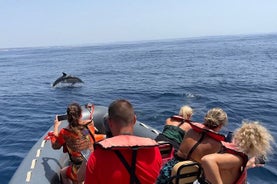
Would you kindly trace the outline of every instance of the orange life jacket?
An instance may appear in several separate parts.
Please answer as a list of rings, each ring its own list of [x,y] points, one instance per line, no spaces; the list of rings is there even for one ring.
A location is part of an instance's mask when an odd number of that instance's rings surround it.
[[[102,140],[106,138],[106,134],[96,134],[95,131],[95,126],[94,125],[90,123],[91,124],[87,125],[87,127],[90,133],[91,137],[93,140],[93,142],[92,143],[101,141]]]
[[[95,132],[95,128],[93,124],[91,123],[87,125],[86,124],[88,132],[90,136],[88,136],[89,140],[92,146],[95,142],[98,142],[106,138],[106,135],[104,134],[96,134]],[[75,151],[67,146],[63,146],[63,152],[68,152],[70,156],[76,157],[80,157],[81,155],[82,154],[78,151]],[[57,141],[63,144],[64,141],[63,140],[59,140],[53,133],[53,131],[47,133],[49,134],[43,139],[47,140],[51,140],[52,143]],[[64,136],[71,137],[78,139],[80,137],[77,134],[65,128],[63,128],[63,132],[62,130]]]
[[[95,132],[95,128],[93,124],[92,123],[88,123],[90,124],[86,125],[88,132],[90,136],[85,136],[88,137],[91,144],[91,146],[96,142],[98,142],[106,138],[106,135],[104,134],[96,134]],[[80,151],[74,151],[67,146],[68,147],[66,147],[70,155],[75,156],[81,156],[81,155]],[[77,134],[66,129],[65,129],[68,135],[69,136],[73,137],[77,139],[80,137]],[[86,149],[88,149],[87,147]]]

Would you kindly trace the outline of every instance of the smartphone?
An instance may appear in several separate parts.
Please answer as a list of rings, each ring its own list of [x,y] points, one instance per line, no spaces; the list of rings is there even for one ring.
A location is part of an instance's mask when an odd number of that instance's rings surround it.
[[[57,117],[58,121],[68,120],[67,119],[67,114],[62,114],[64,115],[58,115]]]
[[[255,157],[255,164],[265,164],[266,159],[265,156],[258,156],[260,157]]]
[[[229,131],[225,139],[226,142],[232,142],[233,134],[233,132],[231,131]]]

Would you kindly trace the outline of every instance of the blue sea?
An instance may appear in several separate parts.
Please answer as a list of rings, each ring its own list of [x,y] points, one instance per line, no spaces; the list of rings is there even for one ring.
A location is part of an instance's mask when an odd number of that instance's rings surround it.
[[[139,120],[156,128],[161,131],[166,118],[178,112],[180,107],[185,104],[192,106],[195,112],[193,117],[194,121],[202,122],[204,115],[210,108],[221,107],[228,113],[229,123],[224,131],[233,130],[241,125],[242,120],[258,120],[269,129],[277,141],[277,35],[269,34],[267,35],[227,36],[194,38],[188,39],[164,40],[85,46],[46,47],[34,48],[20,48],[0,49],[0,102],[1,106],[0,117],[0,183],[4,184],[9,182],[13,174],[28,152],[40,137],[53,125],[53,121],[56,114],[64,113],[68,104],[75,101],[84,104],[89,102],[99,105],[107,106],[114,100],[120,98],[128,99],[134,106]],[[248,173],[248,183],[277,183],[277,154],[273,153],[267,160],[265,167],[250,169]],[[50,86],[63,72],[77,76],[83,80],[85,84],[74,87],[60,87],[54,88]],[[275,144],[273,150],[277,149]]]

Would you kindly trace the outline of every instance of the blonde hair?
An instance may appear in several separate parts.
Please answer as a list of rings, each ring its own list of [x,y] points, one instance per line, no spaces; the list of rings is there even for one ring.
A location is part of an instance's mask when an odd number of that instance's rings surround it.
[[[247,122],[243,121],[243,125],[239,128],[235,130],[233,140],[234,138],[234,143],[238,146],[239,150],[245,153],[246,154],[250,157],[257,156],[266,156],[267,154],[272,152],[272,148],[271,143],[273,143],[274,139],[268,130],[257,121],[253,122]]]
[[[224,126],[226,125],[228,120],[226,112],[222,111],[224,110],[220,108],[213,108],[209,110],[205,116],[204,121],[204,125],[209,128],[212,129],[214,129],[218,127],[223,125]]]
[[[183,117],[185,120],[189,120],[193,114],[193,110],[190,106],[186,105],[184,106],[183,106],[180,108],[179,115]]]

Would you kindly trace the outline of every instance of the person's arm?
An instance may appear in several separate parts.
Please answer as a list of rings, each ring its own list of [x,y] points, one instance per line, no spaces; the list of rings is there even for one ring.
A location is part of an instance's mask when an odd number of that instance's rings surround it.
[[[249,159],[246,166],[247,169],[251,168],[260,167],[264,166],[264,162],[265,164],[264,160],[262,160],[263,162],[262,163],[258,162],[257,163],[257,158],[255,157],[253,157]],[[260,161],[259,159],[258,161]]]
[[[59,134],[59,127],[62,122],[60,120],[59,122],[56,114],[56,117],[54,121],[54,134],[57,138]]]
[[[57,115],[54,121],[54,129],[53,133],[55,137],[51,138],[52,148],[55,149],[60,149],[62,145],[63,144],[60,144],[58,140],[59,132],[59,127],[62,122],[60,121],[58,121]]]
[[[222,184],[224,180],[228,180],[229,182],[230,178],[235,179],[240,176],[238,176],[237,169],[238,167],[239,169],[242,164],[242,158],[236,155],[231,154],[227,153],[221,154],[216,153],[214,154],[210,154],[203,157],[202,157],[201,161],[201,165],[204,171],[206,179],[210,182],[214,184]],[[224,172],[222,171],[227,171],[229,172],[228,176],[231,177],[227,179],[225,177],[220,174]]]

